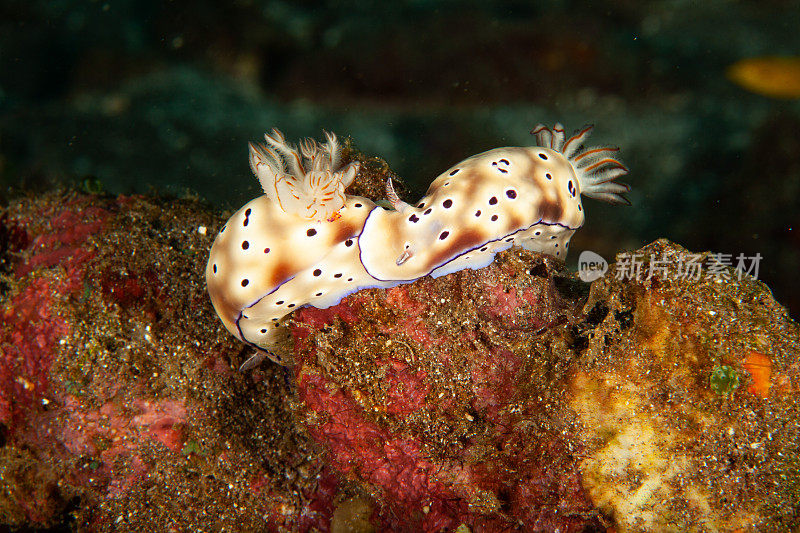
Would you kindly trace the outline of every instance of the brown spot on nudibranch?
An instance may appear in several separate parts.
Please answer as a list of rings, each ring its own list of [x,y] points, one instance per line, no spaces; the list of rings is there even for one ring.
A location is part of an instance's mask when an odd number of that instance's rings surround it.
[[[462,231],[456,238],[450,240],[448,246],[430,257],[428,267],[432,269],[437,267],[452,259],[456,255],[466,250],[477,247],[480,244],[485,241],[485,235],[481,232],[473,230]]]
[[[522,228],[524,220],[514,213],[511,214],[508,220],[507,229],[508,232],[515,231]]]
[[[294,273],[295,269],[291,263],[282,262],[277,264],[271,272],[271,275],[268,281],[268,285],[271,287],[276,287],[290,277]]]
[[[551,222],[559,221],[563,214],[563,207],[561,204],[560,200],[552,201],[542,198],[539,207],[539,215],[542,221]]]
[[[354,234],[358,233],[361,228],[359,224],[354,221],[345,221],[342,219],[338,219],[331,238],[334,243],[350,240]]]

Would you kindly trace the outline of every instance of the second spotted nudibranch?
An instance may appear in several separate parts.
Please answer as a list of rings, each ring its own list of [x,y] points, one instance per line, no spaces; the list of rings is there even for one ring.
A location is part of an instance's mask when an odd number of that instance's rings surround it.
[[[553,129],[540,125],[533,130],[538,146],[498,148],[475,155],[451,167],[433,181],[424,198],[412,206],[399,199],[388,181],[386,194],[394,209],[386,209],[365,198],[345,194],[345,188],[356,178],[357,164],[341,166],[339,145],[335,135],[326,133],[326,143],[305,139],[298,148],[288,144],[277,129],[266,135],[267,145],[250,145],[250,164],[266,194],[248,203],[231,217],[213,243],[206,271],[208,290],[217,313],[229,332],[280,364],[292,363],[281,346],[288,314],[303,306],[327,308],[358,289],[395,286],[428,275],[436,277],[467,268],[478,269],[489,265],[497,253],[514,245],[564,258],[572,235],[584,222],[581,195],[613,203],[629,203],[623,195],[630,187],[614,180],[628,172],[615,155],[617,148],[605,147],[584,148],[583,144],[592,129],[590,125],[568,138],[559,123]]]

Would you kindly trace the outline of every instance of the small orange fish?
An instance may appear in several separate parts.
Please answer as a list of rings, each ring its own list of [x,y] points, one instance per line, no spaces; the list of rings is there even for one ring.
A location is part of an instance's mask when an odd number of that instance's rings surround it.
[[[789,99],[800,98],[800,56],[768,56],[740,60],[727,68],[727,76],[729,80],[750,91],[767,97]]]

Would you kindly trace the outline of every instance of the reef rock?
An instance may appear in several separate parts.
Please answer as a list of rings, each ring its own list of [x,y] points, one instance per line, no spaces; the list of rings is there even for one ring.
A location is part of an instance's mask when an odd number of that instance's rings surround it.
[[[386,529],[402,531],[452,531],[459,527],[477,531],[677,531],[790,530],[800,525],[800,411],[798,403],[800,331],[764,285],[739,272],[713,264],[713,255],[699,254],[700,276],[695,281],[679,270],[687,251],[667,241],[658,241],[636,252],[640,267],[633,270],[624,257],[588,289],[553,258],[515,249],[502,253],[491,266],[385,290],[362,291],[327,310],[306,308],[295,314],[295,376],[300,402],[299,419],[310,435],[327,448],[327,462],[380,503],[378,518]]]
[[[309,440],[294,429],[284,369],[270,365],[245,376],[234,369],[240,364],[240,345],[219,325],[206,293],[202,274],[212,239],[222,222],[207,206],[191,200],[99,196],[68,192],[18,199],[0,212],[0,316],[0,531],[5,527],[91,531],[294,531],[329,530],[335,513],[342,522],[353,518],[351,499],[334,475],[317,459],[319,452]]]
[[[631,279],[622,257],[592,285],[581,282],[559,259],[514,249],[502,252],[491,266],[392,288],[357,292],[330,309],[303,308],[291,318],[295,364],[290,370],[268,363],[246,374],[234,370],[250,355],[216,319],[201,277],[212,239],[225,219],[198,201],[58,192],[15,200],[0,213],[0,524],[25,528],[56,527],[90,531],[174,530],[331,531],[785,531],[800,528],[799,329],[763,284],[727,268],[714,270],[728,277],[683,278],[676,269],[684,249],[661,240],[642,249],[640,279]],[[389,170],[365,161],[361,168],[383,184]],[[698,262],[711,270],[713,256],[703,253]]]

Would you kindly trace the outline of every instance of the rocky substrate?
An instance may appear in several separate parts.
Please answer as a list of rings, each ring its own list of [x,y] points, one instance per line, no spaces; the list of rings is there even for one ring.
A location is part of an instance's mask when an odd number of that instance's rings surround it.
[[[586,285],[554,258],[513,249],[499,255],[493,265],[385,290],[360,291],[327,310],[307,308],[296,312],[292,324],[295,366],[288,369],[268,363],[244,375],[235,369],[250,355],[220,324],[205,293],[203,271],[209,247],[224,218],[196,200],[56,192],[17,199],[0,212],[0,523],[15,528],[59,527],[82,531],[196,530],[201,531],[785,531],[800,528],[799,329],[762,283],[723,267],[723,275],[687,279],[676,271],[683,248],[662,240],[641,248],[642,274],[633,280],[618,261],[600,280]]]

